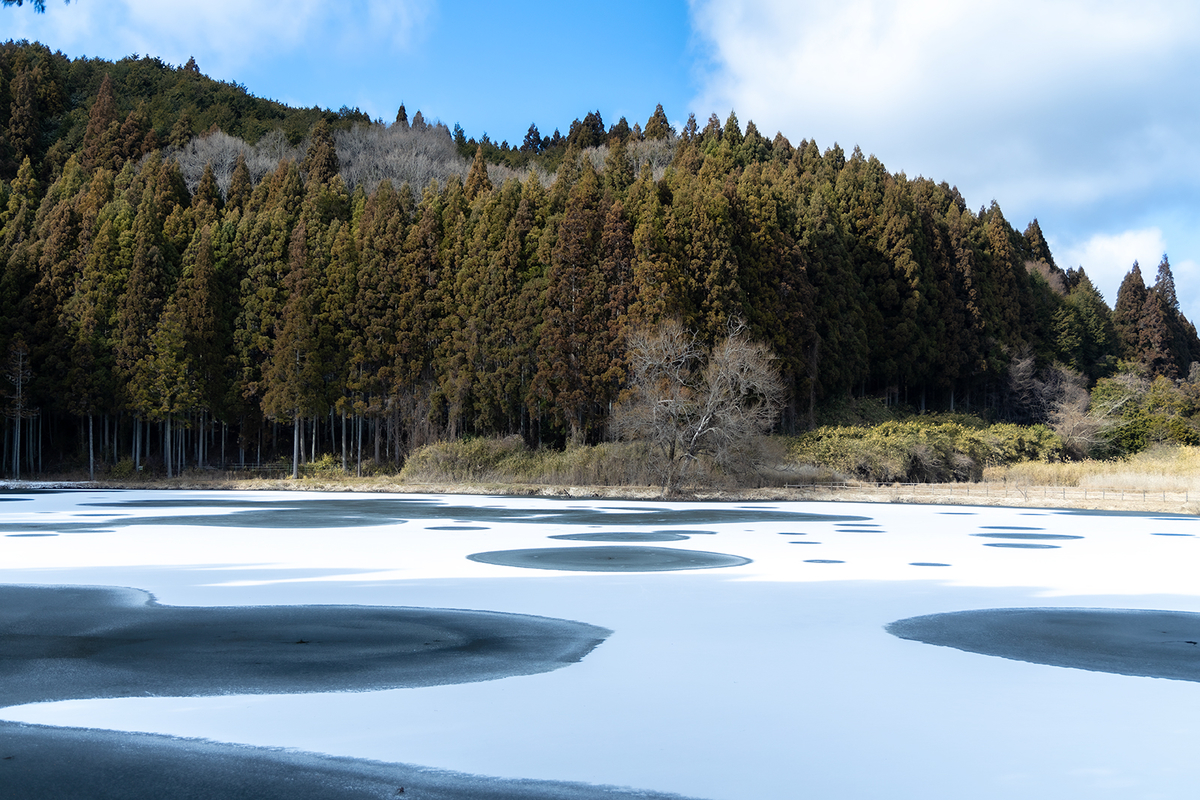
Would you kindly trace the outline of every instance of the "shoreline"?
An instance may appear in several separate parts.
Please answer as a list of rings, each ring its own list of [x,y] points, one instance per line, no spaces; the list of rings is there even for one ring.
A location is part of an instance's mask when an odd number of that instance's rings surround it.
[[[286,491],[460,495],[486,495],[559,499],[599,499],[645,501],[748,502],[797,501],[887,503],[1065,509],[1135,513],[1166,513],[1200,517],[1200,492],[1105,489],[1055,486],[1035,486],[994,483],[865,484],[815,485],[729,489],[693,489],[664,499],[661,488],[652,486],[560,485],[495,482],[417,483],[401,481],[393,477],[357,478],[246,478],[187,475],[177,478],[84,481],[62,480],[0,481],[0,492],[75,490]]]

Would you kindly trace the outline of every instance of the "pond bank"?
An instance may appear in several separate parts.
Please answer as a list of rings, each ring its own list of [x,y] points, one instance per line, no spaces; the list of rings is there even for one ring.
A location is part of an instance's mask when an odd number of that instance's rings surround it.
[[[674,494],[672,500],[727,501],[814,501],[1089,509],[1112,511],[1173,513],[1200,516],[1200,492],[1026,485],[1000,482],[880,485],[861,482],[852,483],[712,490],[694,489]],[[126,480],[74,481],[70,480],[0,481],[0,490],[109,489],[215,491],[308,491],[468,495],[629,500],[662,500],[661,488],[652,486],[551,485],[495,482],[421,483],[405,482],[390,476],[359,478],[320,477],[284,478],[240,478],[227,473],[208,474],[190,473],[181,477]]]

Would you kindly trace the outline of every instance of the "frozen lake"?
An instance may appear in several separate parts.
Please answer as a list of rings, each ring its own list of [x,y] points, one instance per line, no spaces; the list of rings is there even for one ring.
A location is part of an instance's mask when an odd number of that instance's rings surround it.
[[[817,503],[656,503],[455,496],[271,493],[72,491],[0,494],[0,584],[28,587],[126,587],[148,593],[163,608],[146,610],[138,593],[82,594],[80,604],[137,615],[238,614],[238,607],[338,606],[473,610],[553,629],[567,655],[544,653],[513,668],[495,660],[458,683],[389,689],[264,694],[231,677],[229,694],[194,677],[197,696],[172,697],[160,682],[124,697],[102,697],[106,672],[89,698],[8,704],[0,721],[148,733],[426,767],[478,776],[601,784],[714,800],[753,798],[1176,798],[1195,789],[1195,749],[1200,740],[1200,686],[1193,679],[1166,679],[1033,663],[899,638],[884,626],[917,616],[990,609],[1136,609],[1200,613],[1200,522],[1194,517],[952,506]],[[1186,671],[1197,637],[1162,634]]]

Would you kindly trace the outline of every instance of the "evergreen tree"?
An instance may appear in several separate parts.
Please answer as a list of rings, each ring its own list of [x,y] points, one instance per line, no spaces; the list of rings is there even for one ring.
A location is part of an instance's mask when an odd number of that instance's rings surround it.
[[[228,206],[232,209],[245,210],[250,198],[252,191],[250,175],[243,152],[239,151],[231,178],[226,200]]]
[[[672,138],[675,134],[664,111],[661,103],[656,105],[655,111],[648,120],[644,129],[644,138],[651,140],[656,140]],[[690,120],[694,129],[694,115]]]
[[[542,152],[543,148],[542,138],[535,123],[531,123],[524,138],[523,142],[520,148],[521,152],[535,155]]]
[[[106,73],[100,86],[98,95],[89,112],[87,126],[83,142],[83,165],[87,168],[103,167],[109,169],[119,169],[121,165],[116,141],[119,131],[118,117],[112,82],[111,73]]]
[[[1160,295],[1166,304],[1167,308],[1176,313],[1179,313],[1179,302],[1176,294],[1175,283],[1170,265],[1166,254],[1164,254],[1158,267],[1153,290]]]
[[[1120,357],[1128,360],[1141,361],[1141,336],[1139,328],[1146,303],[1148,292],[1143,280],[1139,265],[1136,260],[1119,287],[1111,321],[1116,333]]]
[[[322,185],[328,184],[338,174],[340,167],[335,144],[330,128],[324,120],[320,120],[313,129],[310,135],[310,142],[304,159],[300,166],[309,184]]]
[[[468,175],[464,189],[468,201],[472,201],[482,192],[492,192],[493,186],[488,176],[487,165],[484,159],[482,146],[476,148],[475,156]]]
[[[1054,336],[1057,347],[1056,358],[1070,368],[1087,376],[1092,383],[1110,372],[1117,355],[1117,337],[1108,307],[1085,273],[1080,269],[1073,286],[1054,316]]]
[[[546,297],[546,307],[538,353],[539,366],[532,389],[534,395],[553,415],[573,441],[582,443],[587,437],[597,411],[596,405],[601,399],[591,392],[589,365],[600,334],[596,313],[606,305],[597,266],[603,219],[600,182],[590,163],[585,161],[582,176],[571,192],[553,251]]]
[[[293,429],[293,478],[299,478],[304,419],[325,413],[324,377],[326,369],[322,356],[316,321],[316,312],[319,307],[317,278],[309,268],[306,225],[302,219],[293,231],[288,248],[289,263],[285,284],[287,299],[281,311],[278,330],[270,358],[264,369],[265,389],[261,405],[268,418],[290,421]]]

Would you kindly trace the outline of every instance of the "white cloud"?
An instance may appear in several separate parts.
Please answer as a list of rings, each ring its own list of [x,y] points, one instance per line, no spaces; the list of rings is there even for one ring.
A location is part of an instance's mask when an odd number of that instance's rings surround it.
[[[1166,248],[1163,232],[1157,228],[1122,231],[1114,234],[1102,233],[1094,235],[1084,241],[1063,248],[1055,257],[1055,262],[1063,269],[1082,266],[1095,286],[1101,291],[1110,307],[1115,303],[1118,287],[1135,261],[1139,262],[1145,280],[1149,283],[1153,282],[1157,267]]]
[[[155,56],[178,65],[194,55],[204,72],[239,82],[246,67],[290,56],[337,60],[366,51],[403,50],[419,39],[435,0],[366,0],[337,4],[308,0],[113,0],[97,3],[90,0],[61,7],[48,3],[44,16],[5,11],[5,22],[13,22],[11,37],[42,41],[65,52],[114,59],[135,53]]]
[[[737,110],[741,119],[754,118],[761,128],[780,129],[794,138],[815,136],[820,144],[863,145],[895,169],[922,173],[980,191],[1004,188],[1008,194],[1022,191],[1009,170],[1028,166],[1020,174],[1040,192],[1072,201],[1113,191],[1113,183],[1131,181],[1134,171],[1121,168],[1129,157],[1162,162],[1168,148],[1195,149],[1175,124],[1161,125],[1155,115],[1185,116],[1194,132],[1197,115],[1189,109],[1169,111],[1151,102],[1165,88],[1177,97],[1178,85],[1161,86],[1164,79],[1191,77],[1200,31],[1200,7],[1188,2],[1105,3],[1058,0],[959,3],[942,0],[856,0],[840,3],[810,0],[699,0],[693,3],[693,18],[699,34],[711,44],[712,69],[695,104],[698,109]],[[1107,162],[1101,174],[1082,167],[1080,155]]]
[[[1064,266],[1083,264],[1111,304],[1121,278],[1136,258],[1153,273],[1167,241],[1195,244],[1197,252],[1176,252],[1180,265],[1200,262],[1200,240],[1177,233],[1200,226],[1200,107],[1186,100],[1200,91],[1200,4],[1177,0],[978,0],[972,3],[937,0],[692,0],[692,20],[697,36],[707,44],[709,59],[694,106],[699,115],[735,109],[743,123],[750,118],[768,135],[780,129],[794,142],[813,137],[823,149],[835,142],[876,154],[891,169],[955,184],[974,208],[996,199],[1016,228],[1038,217],[1048,237],[1069,243],[1055,258]],[[1183,284],[1200,279],[1195,270],[1175,268],[1181,298],[1200,295]]]

